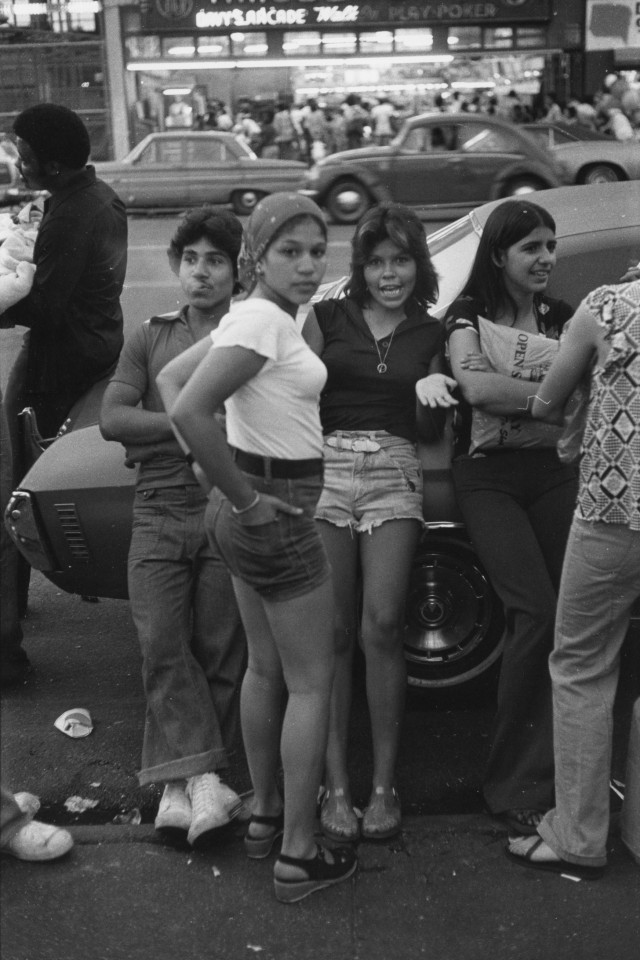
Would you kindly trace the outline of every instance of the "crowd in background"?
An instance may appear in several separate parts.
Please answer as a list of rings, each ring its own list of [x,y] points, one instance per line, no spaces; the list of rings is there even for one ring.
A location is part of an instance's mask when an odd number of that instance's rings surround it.
[[[533,96],[520,94],[514,89],[500,97],[491,91],[464,93],[456,90],[435,94],[430,101],[421,103],[417,110],[414,104],[401,104],[384,95],[370,98],[351,92],[341,103],[329,104],[312,97],[300,102],[280,101],[271,106],[256,105],[247,100],[239,102],[235,114],[220,100],[207,100],[204,114],[197,116],[195,125],[199,128],[231,131],[241,137],[262,158],[302,160],[311,163],[327,155],[372,144],[383,146],[391,141],[406,118],[417,113],[435,109],[445,114],[484,113],[517,124],[541,121],[551,121],[601,132],[619,141],[640,139],[640,91],[631,87],[626,79],[612,76],[595,95],[561,101],[553,91],[541,91]]]

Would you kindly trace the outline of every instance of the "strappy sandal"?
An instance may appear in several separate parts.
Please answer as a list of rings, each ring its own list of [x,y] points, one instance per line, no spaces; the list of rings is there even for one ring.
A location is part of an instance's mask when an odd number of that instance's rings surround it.
[[[323,847],[317,844],[315,857],[311,859],[300,859],[281,854],[276,862],[298,868],[306,874],[305,879],[281,879],[274,876],[274,886],[276,898],[282,903],[294,903],[320,890],[348,879],[355,873],[358,863],[355,851],[347,846],[328,851]],[[327,858],[328,852],[332,859],[331,863]]]
[[[328,838],[337,842],[354,842],[358,840],[360,833],[360,825],[356,810],[347,803],[343,788],[326,789],[322,797],[320,812],[320,824],[324,835]]]
[[[274,816],[262,816],[253,814],[250,818],[246,833],[244,837],[244,846],[247,856],[252,859],[263,859],[269,856],[277,839],[283,835],[284,829],[284,810]],[[251,837],[249,832],[253,823],[270,827],[271,831],[261,838]]]
[[[393,788],[386,790],[378,785],[375,789],[370,802],[364,813],[361,832],[364,839],[371,840],[382,840],[394,837],[401,831],[402,819],[400,801],[397,791]]]
[[[505,848],[505,853],[511,861],[523,866],[542,871],[565,874],[587,880],[599,879],[603,874],[606,868],[593,866],[579,865],[560,859],[548,860],[534,859],[535,853],[544,842],[540,836],[529,845],[522,843],[530,838],[527,837],[519,837],[512,843],[508,844]]]

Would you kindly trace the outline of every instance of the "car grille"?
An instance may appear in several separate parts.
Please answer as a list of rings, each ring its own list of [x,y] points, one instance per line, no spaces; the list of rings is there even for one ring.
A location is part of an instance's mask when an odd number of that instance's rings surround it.
[[[90,563],[90,553],[76,510],[74,503],[59,503],[55,506],[63,533],[70,553],[73,559],[81,563]]]

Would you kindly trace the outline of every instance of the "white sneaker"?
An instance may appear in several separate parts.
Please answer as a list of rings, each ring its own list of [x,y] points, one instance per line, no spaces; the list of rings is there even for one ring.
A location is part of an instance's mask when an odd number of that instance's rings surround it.
[[[187,796],[191,799],[192,813],[191,826],[187,838],[190,844],[194,844],[196,840],[202,839],[204,834],[211,832],[229,823],[232,817],[238,814],[242,808],[242,801],[231,789],[221,782],[218,776],[214,772],[211,772],[189,778],[187,782]]]
[[[69,852],[73,846],[73,839],[69,831],[32,819],[13,835],[9,841],[0,848],[1,853],[8,854],[25,861],[46,861],[58,858]]]
[[[192,810],[190,801],[185,792],[186,785],[184,781],[174,781],[166,783],[160,803],[154,825],[156,830],[189,832],[192,819]]]
[[[23,814],[31,819],[37,814],[40,808],[40,801],[38,797],[28,792],[19,792],[14,794],[14,799]]]

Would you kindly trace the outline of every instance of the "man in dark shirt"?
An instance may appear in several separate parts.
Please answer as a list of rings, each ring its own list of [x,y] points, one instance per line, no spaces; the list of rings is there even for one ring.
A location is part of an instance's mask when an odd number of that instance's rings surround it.
[[[14,122],[19,158],[18,167],[28,187],[50,192],[34,249],[36,271],[31,292],[2,316],[2,325],[21,325],[30,329],[11,375],[5,399],[12,433],[16,430],[14,419],[23,406],[32,406],[36,414],[39,431],[46,438],[54,436],[74,404],[92,384],[108,375],[115,366],[123,343],[123,318],[119,299],[125,278],[127,254],[127,218],[124,204],[110,187],[96,178],[95,169],[87,164],[90,151],[89,133],[78,115],[63,106],[44,103],[25,109]],[[24,465],[16,463],[16,474]],[[14,457],[21,445],[15,444]]]

